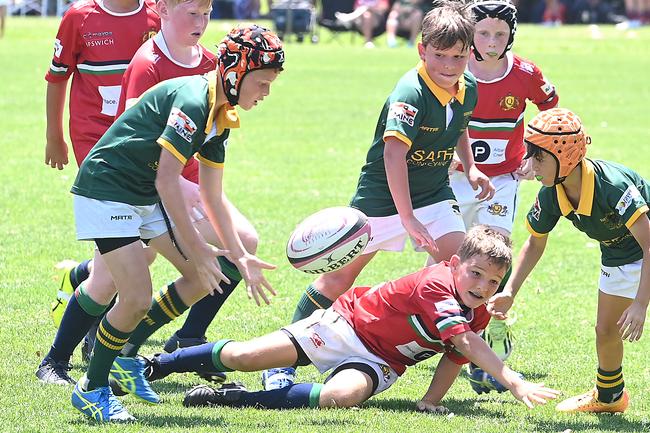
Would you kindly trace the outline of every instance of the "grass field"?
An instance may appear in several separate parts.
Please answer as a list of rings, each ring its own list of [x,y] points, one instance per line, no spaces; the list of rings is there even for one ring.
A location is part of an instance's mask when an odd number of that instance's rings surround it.
[[[278,411],[182,408],[183,392],[199,379],[182,374],[154,384],[165,402],[153,408],[126,396],[123,401],[140,422],[126,426],[99,426],[86,420],[69,405],[71,389],[41,385],[33,374],[56,333],[47,312],[57,289],[52,264],[66,258],[83,259],[91,253],[91,244],[75,242],[70,190],[76,171],[73,163],[61,172],[44,166],[45,80],[58,22],[54,19],[9,19],[6,37],[0,40],[0,145],[4,156],[0,200],[0,306],[0,340],[3,346],[0,367],[0,432],[154,432],[275,431],[292,432],[545,432],[582,431],[633,432],[650,431],[650,395],[645,395],[650,379],[650,334],[635,344],[626,343],[625,377],[633,402],[625,416],[557,415],[551,405],[529,411],[509,394],[476,396],[465,380],[459,378],[444,401],[456,416],[438,417],[412,412],[413,404],[425,391],[437,360],[422,363],[408,371],[390,390],[374,398],[358,410]],[[231,134],[225,185],[231,199],[254,223],[261,237],[259,256],[279,265],[268,277],[279,293],[270,307],[257,308],[240,288],[228,301],[209,330],[208,338],[250,338],[276,329],[289,322],[295,303],[311,277],[291,269],[284,255],[285,242],[298,220],[319,209],[349,202],[380,108],[399,76],[418,61],[414,48],[363,50],[360,37],[352,45],[345,34],[337,43],[324,34],[322,44],[288,44],[286,69],[274,85],[271,97],[255,110],[241,114],[243,128]],[[521,26],[515,46],[517,53],[535,60],[558,88],[562,105],[579,112],[593,138],[589,156],[620,161],[650,179],[648,85],[650,29],[640,29],[633,38],[610,27],[603,28],[604,39],[592,40],[586,27],[552,28]],[[517,299],[516,350],[508,363],[530,378],[572,395],[593,387],[596,364],[594,327],[599,263],[599,246],[562,221],[551,236],[547,253]],[[424,261],[422,254],[380,254],[358,280],[367,285],[415,271]],[[524,241],[523,214],[529,207],[539,184],[524,183],[514,238],[517,247]],[[160,287],[176,275],[160,258],[153,266],[154,287]],[[176,328],[173,323],[153,336],[142,352],[156,352]],[[210,46],[222,36],[229,24],[212,22],[203,41]],[[254,390],[259,387],[259,374],[231,374]],[[323,380],[311,366],[299,371],[300,381]],[[83,374],[80,356],[75,352],[73,378]]]

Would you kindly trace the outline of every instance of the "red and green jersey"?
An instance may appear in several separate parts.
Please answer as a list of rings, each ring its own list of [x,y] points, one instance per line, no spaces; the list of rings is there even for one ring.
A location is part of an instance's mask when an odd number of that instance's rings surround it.
[[[481,332],[491,319],[484,305],[473,310],[463,305],[457,292],[452,274],[448,262],[442,262],[396,280],[384,283],[374,287],[359,287],[349,290],[338,298],[332,308],[347,320],[361,340],[371,352],[382,358],[400,375],[404,373],[406,367],[427,359],[438,353],[446,353],[452,361],[461,364],[469,362],[451,343],[451,337],[468,332]]]
[[[197,45],[200,54],[196,64],[190,65],[183,64],[173,59],[161,31],[141,46],[132,59],[123,76],[120,96],[116,116],[117,118],[124,112],[126,101],[130,99],[138,98],[147,90],[162,81],[173,78],[207,73],[216,70],[216,56],[201,45]],[[191,157],[183,171],[183,176],[194,183],[198,183],[198,162]]]
[[[122,76],[130,61],[140,45],[156,33],[160,27],[160,20],[155,10],[154,2],[150,0],[143,0],[135,11],[127,13],[115,13],[106,9],[101,1],[93,0],[81,0],[74,3],[63,16],[55,41],[54,54],[50,68],[45,77],[47,81],[55,83],[65,81],[72,75],[69,106],[70,110],[70,135],[76,159],[79,164],[112,123],[117,110],[121,87]]]
[[[527,226],[531,234],[538,237],[548,234],[555,226],[560,217],[568,218],[577,229],[583,232],[590,238],[600,243],[602,265],[611,267],[625,265],[641,259],[644,254],[628,228],[640,217],[646,217],[650,200],[650,186],[647,181],[632,170],[621,165],[607,161],[584,159],[581,164],[582,178],[580,201],[575,209],[568,199],[562,184],[551,187],[542,187],[538,193],[536,201],[527,215]]]
[[[515,172],[521,163],[526,150],[523,143],[524,115],[527,100],[531,101],[542,111],[556,106],[559,99],[555,88],[544,76],[539,68],[531,62],[509,52],[506,56],[508,62],[506,71],[502,77],[489,81],[477,79],[478,87],[478,101],[469,121],[468,131],[475,162],[480,170],[488,176],[495,176]],[[462,165],[457,169],[462,171]]]
[[[154,205],[160,200],[155,185],[156,175],[162,147],[184,164],[194,155],[204,164],[218,168],[223,166],[229,129],[225,129],[220,116],[216,109],[216,71],[208,74],[176,78],[162,82],[144,93],[135,105],[124,112],[108,130],[91,151],[81,165],[72,189],[73,193],[95,199],[121,202],[138,206]]]
[[[435,84],[422,63],[402,76],[386,101],[378,119],[373,142],[368,152],[365,164],[362,168],[356,192],[350,204],[372,218],[398,214],[388,185],[384,161],[384,139],[394,136],[410,147],[406,157],[410,197],[414,209],[455,198],[449,186],[447,169],[452,160],[457,141],[466,128],[477,100],[476,82],[471,72],[466,72],[459,81],[457,96],[453,96]]]

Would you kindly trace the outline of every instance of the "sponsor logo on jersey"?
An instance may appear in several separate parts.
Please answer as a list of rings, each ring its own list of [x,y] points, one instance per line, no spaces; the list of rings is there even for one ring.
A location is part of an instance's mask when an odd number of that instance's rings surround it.
[[[147,41],[149,39],[153,37],[157,34],[157,30],[154,28],[150,28],[149,30],[144,32],[142,37],[142,41],[143,43]]]
[[[414,126],[414,120],[419,110],[413,106],[404,102],[393,102],[390,107],[388,114],[387,119],[396,119],[402,122],[406,123],[410,126]]]
[[[537,197],[533,206],[533,207],[529,213],[529,216],[538,221],[541,215],[541,207],[539,202],[539,198]]]
[[[534,72],[534,67],[532,64],[525,62],[521,62],[520,65],[520,69],[531,74],[535,73]]]
[[[420,126],[419,129],[427,133],[433,133],[439,131],[440,128],[434,127]]]
[[[88,47],[93,47],[114,45],[115,43],[113,36],[112,38],[113,32],[111,31],[101,31],[97,32],[85,32],[81,37],[86,40],[84,44]]]
[[[61,56],[63,49],[63,45],[62,45],[60,40],[59,39],[55,39],[54,48],[54,56],[58,58]]]
[[[634,201],[636,199],[642,197],[639,191],[635,185],[630,185],[623,194],[620,199],[616,206],[616,210],[618,211],[619,215],[624,215],[626,211],[629,207]]]
[[[502,97],[499,102],[499,106],[500,106],[502,110],[507,111],[513,110],[519,107],[520,103],[520,98],[509,93],[508,95]]]
[[[173,107],[167,122],[167,125],[172,127],[176,132],[180,136],[185,140],[190,143],[192,142],[192,135],[196,132],[197,128],[195,123],[190,117],[177,107]]]
[[[325,346],[325,342],[323,340],[316,332],[312,332],[309,338],[312,343],[316,348],[321,348],[319,347]]]
[[[454,311],[456,312],[461,310],[459,303],[454,299],[445,299],[434,304],[438,312],[443,312]]]
[[[496,216],[506,216],[508,213],[508,207],[499,203],[494,203],[489,206],[488,207],[488,213],[489,213]]]
[[[554,87],[549,81],[544,78],[544,83],[541,87],[542,92],[544,92],[544,94],[548,96],[549,95],[554,91]]]
[[[154,171],[157,171],[159,165],[159,161],[155,161],[147,164],[148,167]]]
[[[421,149],[409,154],[407,158],[407,164],[418,166],[447,166],[452,159],[453,159],[454,147],[450,147],[450,148],[438,150],[433,150],[429,151]]]

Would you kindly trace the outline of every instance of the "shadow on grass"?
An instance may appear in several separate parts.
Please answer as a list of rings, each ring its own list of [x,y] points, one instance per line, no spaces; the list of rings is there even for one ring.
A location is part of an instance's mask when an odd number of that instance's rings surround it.
[[[503,416],[503,412],[487,409],[483,406],[477,406],[475,400],[457,400],[453,398],[445,398],[444,406],[457,415],[496,418]],[[415,404],[415,400],[411,399],[397,398],[370,400],[364,403],[363,407],[372,408],[377,408],[382,410],[402,412],[414,412]]]
[[[593,430],[596,428],[600,431],[623,432],[636,432],[648,431],[650,428],[650,423],[633,420],[629,420],[622,415],[602,414],[595,415],[579,414],[590,418],[584,421],[574,419],[560,420],[531,420],[530,423],[536,425],[535,431],[544,432],[557,432],[569,429],[576,432],[580,431]]]

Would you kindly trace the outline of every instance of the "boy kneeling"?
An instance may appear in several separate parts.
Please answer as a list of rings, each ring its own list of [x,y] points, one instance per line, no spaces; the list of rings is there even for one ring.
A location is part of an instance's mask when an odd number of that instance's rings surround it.
[[[328,310],[317,310],[308,318],[289,325],[281,330],[247,342],[219,341],[155,356],[152,363],[152,379],[158,379],[174,372],[200,371],[208,366],[224,371],[255,371],[280,366],[313,364],[322,373],[333,370],[324,384],[302,383],[271,391],[249,392],[242,387],[232,386],[215,389],[202,384],[188,391],[184,402],[185,406],[217,405],[262,407],[272,409],[311,407],[315,408],[356,406],[390,387],[407,367],[439,353],[443,354],[428,390],[417,406],[418,411],[446,412],[440,402],[458,375],[463,364],[472,361],[505,385],[516,398],[531,408],[557,396],[558,391],[525,381],[503,363],[477,334],[490,322],[485,303],[496,291],[512,259],[509,239],[486,226],[476,226],[470,230],[457,254],[448,262],[443,262],[390,282],[371,287],[357,287],[345,293]]]

